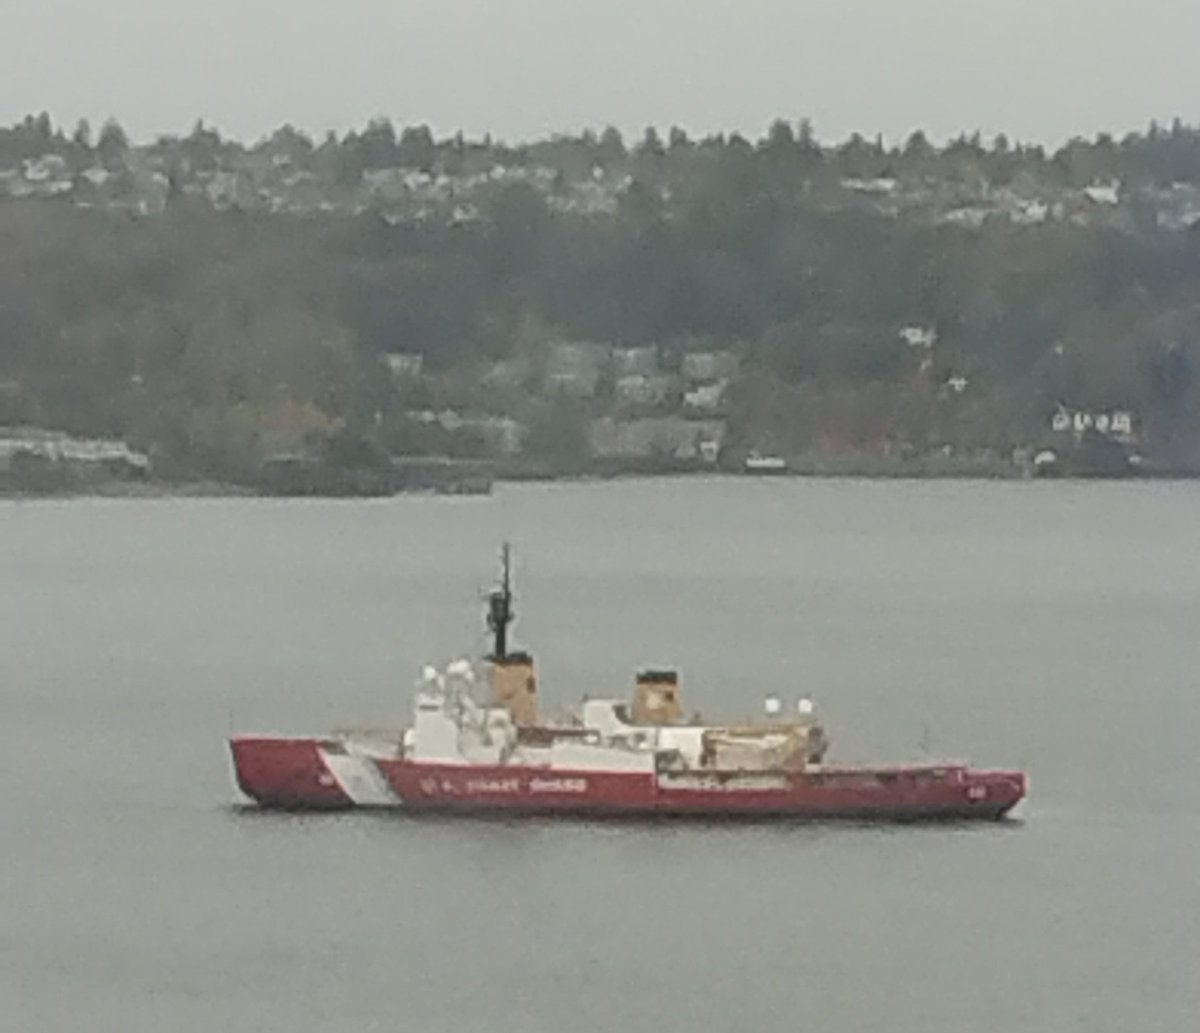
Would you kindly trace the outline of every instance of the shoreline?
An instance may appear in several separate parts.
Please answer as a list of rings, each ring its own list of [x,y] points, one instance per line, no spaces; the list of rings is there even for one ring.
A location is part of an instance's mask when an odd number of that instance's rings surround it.
[[[723,469],[613,469],[555,473],[526,471],[495,475],[494,485],[603,483],[608,481],[716,479],[757,483],[802,480],[943,481],[1041,481],[1084,483],[1100,481],[1151,482],[1200,480],[1200,471],[1145,471],[1131,475],[1065,474],[1042,478],[1010,465],[1006,470],[985,464],[967,464],[932,469],[920,464],[877,464],[850,462],[816,462],[776,472],[762,473]],[[333,499],[354,500],[408,496],[459,498],[488,497],[493,491],[449,492],[428,488],[408,488],[386,493],[283,492],[210,480],[189,482],[144,480],[135,482],[119,481],[78,486],[62,490],[0,490],[0,501],[28,501],[86,499],[214,499],[237,498],[262,499]]]

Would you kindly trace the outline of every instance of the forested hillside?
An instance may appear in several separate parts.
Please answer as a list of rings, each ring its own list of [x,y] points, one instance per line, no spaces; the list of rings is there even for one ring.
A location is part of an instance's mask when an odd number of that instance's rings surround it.
[[[134,147],[116,124],[61,133],[42,115],[0,133],[0,419],[129,440],[166,472],[249,479],[269,455],[301,451],[355,457],[421,453],[487,454],[487,441],[414,416],[450,410],[468,420],[505,418],[521,429],[519,451],[569,465],[586,462],[590,420],[683,412],[687,382],[670,387],[690,353],[731,354],[737,362],[706,414],[727,423],[726,447],[804,453],[984,450],[1000,455],[1046,444],[1055,411],[1129,411],[1141,451],[1183,468],[1200,462],[1200,131],[1177,124],[1118,139],[1075,140],[1056,151],[965,137],[936,148],[918,133],[896,148],[856,137],[835,146],[781,120],[759,141],[650,131],[631,148],[613,131],[513,147],[373,123],[363,131],[315,143],[289,127],[251,147],[224,140],[208,128]],[[546,384],[557,346],[582,342],[605,352],[651,346],[663,388],[631,402],[608,365],[590,388],[561,397]],[[387,356],[420,356],[419,369],[398,377]]]

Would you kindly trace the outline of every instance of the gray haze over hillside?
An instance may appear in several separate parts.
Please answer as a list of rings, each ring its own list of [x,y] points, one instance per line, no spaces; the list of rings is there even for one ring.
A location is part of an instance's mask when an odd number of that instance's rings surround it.
[[[201,116],[227,133],[253,139],[288,121],[311,131],[344,130],[380,113],[403,123],[427,122],[440,134],[457,130],[519,140],[611,122],[631,134],[647,124],[679,124],[693,134],[722,131],[760,132],[774,116],[811,117],[823,139],[878,131],[895,140],[921,126],[935,139],[973,128],[1053,144],[1075,134],[1143,128],[1150,119],[1200,118],[1200,2],[1184,0],[1009,0],[1002,4],[937,0],[613,0],[583,3],[578,0],[351,0],[338,4],[308,0],[207,0],[202,4],[147,4],[142,0],[50,0],[37,4],[6,0],[0,82],[0,123],[45,109],[60,123],[116,116],[136,138],[186,130]]]

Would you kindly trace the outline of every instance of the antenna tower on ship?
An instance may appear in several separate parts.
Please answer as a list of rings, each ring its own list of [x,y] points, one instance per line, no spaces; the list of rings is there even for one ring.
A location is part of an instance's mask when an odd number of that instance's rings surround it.
[[[503,661],[508,657],[507,642],[508,627],[515,617],[511,584],[510,546],[507,542],[502,547],[502,577],[500,587],[490,593],[488,602],[487,625],[493,636],[493,661]]]

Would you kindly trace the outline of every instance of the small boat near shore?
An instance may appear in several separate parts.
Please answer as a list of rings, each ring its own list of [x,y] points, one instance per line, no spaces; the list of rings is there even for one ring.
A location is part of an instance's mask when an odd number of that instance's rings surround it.
[[[744,460],[744,469],[746,473],[760,475],[780,475],[788,472],[788,464],[783,458],[775,455],[764,455],[754,450]]]
[[[685,817],[779,819],[848,818],[874,820],[999,819],[1026,795],[1026,775],[1015,770],[979,770],[959,762],[843,766],[826,761],[830,741],[811,701],[801,697],[788,714],[778,696],[767,696],[763,721],[710,723],[697,716],[685,717],[678,673],[670,669],[643,670],[635,676],[632,699],[585,699],[570,717],[548,723],[539,714],[539,688],[532,655],[509,649],[508,632],[514,616],[509,550],[504,548],[501,584],[488,598],[487,622],[493,639],[483,674],[468,660],[455,661],[442,670],[424,667],[416,686],[411,727],[401,730],[362,730],[310,737],[235,735],[229,743],[240,790],[264,808],[341,809],[359,806],[453,813],[603,817]]]

